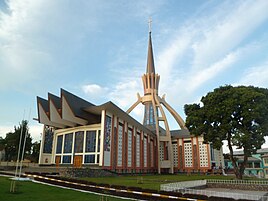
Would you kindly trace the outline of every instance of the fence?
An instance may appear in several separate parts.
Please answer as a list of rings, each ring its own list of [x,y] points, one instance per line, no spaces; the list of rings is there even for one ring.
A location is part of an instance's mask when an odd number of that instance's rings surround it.
[[[225,184],[231,184],[248,185],[267,185],[268,187],[268,180],[221,180],[209,179],[205,181],[207,182],[205,183],[210,184],[218,184],[216,183]]]

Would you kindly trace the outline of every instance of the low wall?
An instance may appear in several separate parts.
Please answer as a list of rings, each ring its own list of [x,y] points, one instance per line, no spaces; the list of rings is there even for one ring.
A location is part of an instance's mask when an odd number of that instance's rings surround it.
[[[67,168],[60,171],[60,175],[64,176],[65,177],[73,177],[77,178],[82,177],[104,177],[111,176],[115,176],[117,175],[113,173],[105,170],[99,169],[80,168]]]

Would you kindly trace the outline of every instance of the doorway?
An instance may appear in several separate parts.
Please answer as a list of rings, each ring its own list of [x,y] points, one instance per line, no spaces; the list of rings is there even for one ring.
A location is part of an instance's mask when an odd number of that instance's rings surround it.
[[[77,168],[81,168],[82,166],[82,155],[78,155],[74,156],[74,158],[73,167]]]

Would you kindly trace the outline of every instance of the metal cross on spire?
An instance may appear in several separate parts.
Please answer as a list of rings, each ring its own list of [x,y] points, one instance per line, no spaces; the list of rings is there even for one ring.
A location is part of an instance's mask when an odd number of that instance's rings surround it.
[[[149,29],[149,33],[151,33],[152,27],[152,18],[150,17],[148,21]]]

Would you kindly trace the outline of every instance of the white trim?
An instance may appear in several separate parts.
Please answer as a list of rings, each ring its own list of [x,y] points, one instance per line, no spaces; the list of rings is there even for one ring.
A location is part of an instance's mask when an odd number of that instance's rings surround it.
[[[40,145],[39,155],[39,159],[38,163],[41,164],[43,164],[41,162],[43,158],[42,159],[43,155],[43,150],[45,139],[44,141],[45,129],[45,125],[43,125],[43,129],[42,138]],[[54,141],[53,142],[54,144]]]
[[[105,124],[104,126],[105,122],[105,110],[102,110],[101,117],[101,129],[100,129],[101,131],[100,136],[101,134],[100,149],[100,155],[99,162],[99,166],[102,166],[103,164],[103,148],[104,138],[103,140],[104,136],[104,128]]]

